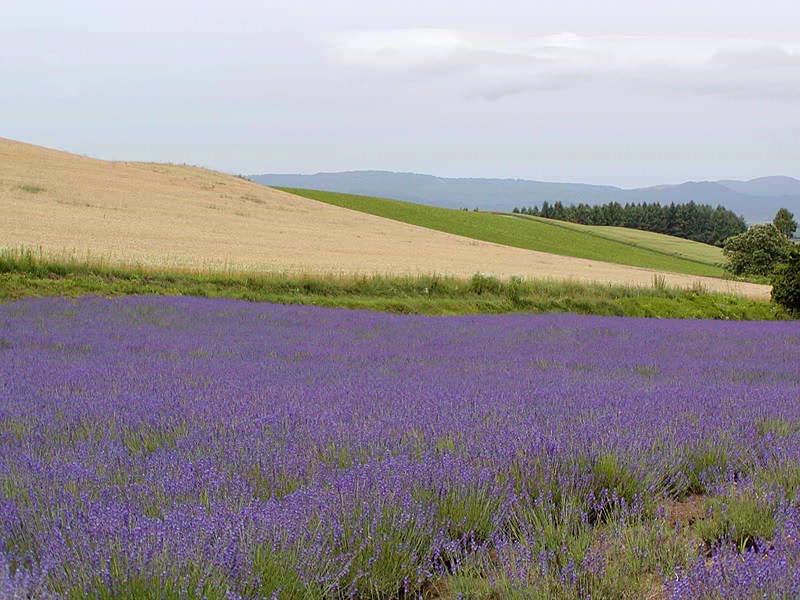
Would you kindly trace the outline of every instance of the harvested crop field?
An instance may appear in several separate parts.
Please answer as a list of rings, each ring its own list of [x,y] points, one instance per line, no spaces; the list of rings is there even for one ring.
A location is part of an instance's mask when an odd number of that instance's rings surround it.
[[[235,177],[194,167],[159,164],[108,162],[0,139],[0,246],[39,248],[56,255],[66,252],[103,257],[112,262],[170,268],[393,275],[438,273],[466,278],[479,271],[505,278],[514,275],[645,286],[650,286],[657,271],[509,247],[453,235],[337,207],[265,187]],[[706,289],[768,300],[769,286],[665,272],[664,283],[678,287],[702,286]]]
[[[206,299],[137,297],[120,299],[32,299],[0,305],[0,597],[16,598],[355,599],[388,600],[419,598],[619,599],[792,598],[800,588],[800,362],[799,323],[729,322],[539,315],[419,317]]]

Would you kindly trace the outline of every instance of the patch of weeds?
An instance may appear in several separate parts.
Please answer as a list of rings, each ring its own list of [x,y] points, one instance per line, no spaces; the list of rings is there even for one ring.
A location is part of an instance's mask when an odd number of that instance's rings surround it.
[[[342,469],[349,469],[355,464],[355,460],[349,447],[343,446],[337,446],[334,442],[315,450],[315,459],[327,466]]]
[[[174,448],[179,440],[186,436],[188,432],[188,426],[182,423],[170,426],[144,425],[135,430],[123,433],[122,440],[127,451],[130,456],[146,456],[161,448]]]
[[[253,596],[261,598],[271,598],[275,600],[322,600],[325,596],[324,591],[314,584],[305,583],[301,578],[298,567],[302,561],[298,553],[289,551],[277,551],[273,547],[261,545],[254,549],[252,557],[252,570],[255,580],[251,587],[245,592],[253,592]]]
[[[46,191],[45,188],[37,185],[29,184],[20,185],[18,189],[27,193],[33,194],[37,194]]]
[[[456,451],[456,443],[454,437],[451,435],[440,436],[436,441],[435,444],[436,449],[441,453],[452,453]]]
[[[689,453],[685,466],[685,471],[687,478],[687,485],[685,491],[685,495],[705,495],[709,490],[708,476],[710,472],[714,472],[721,473],[726,471],[728,464],[727,452],[723,449],[713,449],[709,450]]]
[[[505,293],[506,297],[513,306],[521,306],[524,302],[523,296],[524,292],[523,280],[518,276],[513,276],[505,286]]]
[[[641,375],[646,376],[654,376],[659,374],[660,370],[655,366],[638,366],[634,368],[634,371]]]
[[[749,550],[759,551],[758,543],[773,538],[777,528],[772,509],[752,494],[753,490],[735,492],[708,501],[705,507],[707,516],[694,525],[695,532],[705,543],[708,551],[727,541],[735,545],[740,551]]]
[[[536,368],[543,369],[543,370],[548,369],[554,368],[557,366],[555,362],[551,360],[541,359],[536,359],[533,364]]]
[[[249,486],[254,497],[262,501],[268,501],[273,498],[280,499],[297,490],[304,483],[301,479],[288,473],[284,466],[280,472],[273,471],[269,472],[265,472],[260,465],[256,464],[253,466],[249,467],[244,470],[243,475]]]
[[[69,600],[83,600],[90,597],[96,600],[223,600],[229,597],[229,587],[222,578],[205,577],[199,566],[187,569],[184,577],[172,579],[168,577],[133,575],[121,575],[127,570],[112,557],[111,571],[113,575],[106,581],[100,581],[99,576],[89,592],[83,585],[74,588],[65,596]]]
[[[764,482],[769,488],[778,490],[784,494],[786,499],[796,502],[800,499],[800,466],[795,461],[790,459],[770,467],[759,472],[757,477],[758,481]]]
[[[666,292],[668,289],[666,278],[663,274],[657,274],[659,273],[653,275],[652,286],[655,290],[662,292]]]
[[[23,437],[27,436],[31,429],[29,424],[10,417],[7,417],[0,420],[0,431],[11,431],[14,435],[17,441],[20,441]]]
[[[607,493],[612,495],[616,494],[620,499],[624,499],[628,506],[632,505],[641,491],[641,483],[632,473],[621,464],[616,454],[607,453],[598,457],[591,466],[593,490],[596,498],[600,498]],[[602,518],[601,514],[590,514],[590,518]]]
[[[502,499],[487,490],[478,489],[462,490],[452,488],[437,499],[438,494],[434,493],[431,498],[434,502],[438,502],[438,511],[439,519],[449,530],[450,536],[454,539],[472,537],[479,541],[485,540],[494,530],[493,517],[500,509],[502,504]],[[424,497],[425,492],[420,489],[419,494]]]
[[[703,282],[699,280],[695,280],[690,288],[689,287],[689,292],[698,295],[704,295],[708,293],[708,288]]]
[[[770,435],[782,438],[790,437],[800,431],[800,422],[791,422],[781,418],[765,418],[756,422],[756,430],[760,438]]]
[[[565,568],[571,561],[580,565],[592,544],[594,537],[593,528],[583,506],[574,498],[561,498],[549,493],[545,496],[521,498],[515,507],[513,516],[508,526],[508,532],[513,542],[532,556],[541,556],[543,552],[548,556],[547,561],[550,567]]]
[[[500,293],[503,286],[499,279],[491,274],[479,273],[475,273],[470,280],[470,290],[474,293],[479,295],[484,294],[492,294],[496,295]]]
[[[240,196],[240,199],[257,204],[266,204],[266,201],[260,198],[247,194]]]
[[[436,587],[437,597],[449,600],[463,599],[484,600],[549,600],[555,598],[562,600],[584,600],[588,598],[611,600],[637,600],[661,597],[664,576],[693,559],[695,551],[690,540],[662,520],[644,520],[634,518],[614,522],[595,530],[587,530],[582,545],[576,546],[560,545],[554,550],[541,550],[536,535],[517,543],[505,544],[469,562],[457,572],[443,579]]]
[[[615,522],[606,530],[601,533],[594,547],[595,556],[590,559],[602,565],[593,573],[587,573],[584,590],[592,598],[625,599],[655,598],[663,588],[664,574],[674,572],[675,568],[689,563],[695,556],[695,545],[681,531],[671,527],[663,520],[643,520],[635,519],[630,522]]]

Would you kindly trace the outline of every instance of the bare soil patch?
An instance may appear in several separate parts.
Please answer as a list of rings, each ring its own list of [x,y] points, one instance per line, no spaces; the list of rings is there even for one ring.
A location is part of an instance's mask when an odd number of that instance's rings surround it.
[[[664,504],[665,515],[669,523],[673,525],[678,524],[684,527],[692,525],[706,516],[705,505],[707,501],[706,497],[699,495],[692,495],[677,501],[671,501]]]

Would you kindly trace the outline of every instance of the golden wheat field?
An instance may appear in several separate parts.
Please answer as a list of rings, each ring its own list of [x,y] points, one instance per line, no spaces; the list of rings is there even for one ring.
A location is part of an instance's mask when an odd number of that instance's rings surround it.
[[[197,167],[165,164],[104,161],[0,138],[0,247],[33,247],[52,254],[88,254],[115,263],[196,270],[216,270],[364,274],[438,274],[468,277],[479,271],[502,278],[518,276],[650,286],[656,271],[509,247],[422,228],[325,204],[266,187],[229,175]],[[702,286],[707,289],[768,300],[769,286],[664,272],[663,282],[678,287]]]

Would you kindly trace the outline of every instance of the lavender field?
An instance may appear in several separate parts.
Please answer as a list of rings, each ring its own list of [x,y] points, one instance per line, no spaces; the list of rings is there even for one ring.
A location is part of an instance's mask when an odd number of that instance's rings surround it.
[[[33,299],[0,305],[0,598],[77,599],[392,599],[428,598],[691,599],[798,598],[800,592],[800,322],[728,322],[655,320],[559,315],[420,317],[203,299],[134,297],[121,299]]]

